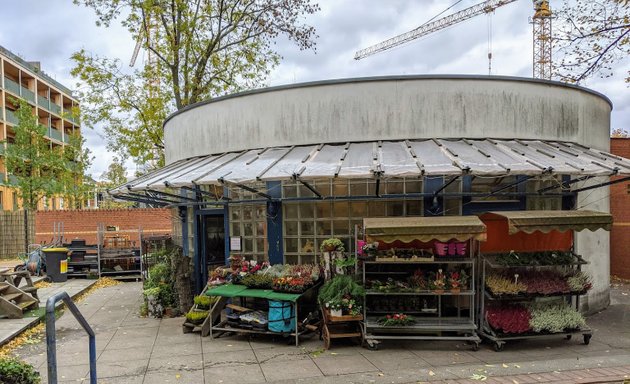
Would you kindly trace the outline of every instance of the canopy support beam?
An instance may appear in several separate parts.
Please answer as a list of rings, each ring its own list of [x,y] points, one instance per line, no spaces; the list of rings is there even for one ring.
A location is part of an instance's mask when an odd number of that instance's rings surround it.
[[[607,182],[585,187],[575,190],[571,191],[574,193],[581,192],[588,190],[599,188],[605,186],[613,185],[619,183],[627,181],[630,181],[630,176]]]
[[[450,180],[445,183],[438,189],[433,193],[433,199],[437,198],[438,195],[450,185],[460,178],[461,175],[457,175],[453,177]]]
[[[139,198],[126,195],[112,195],[115,199],[128,201],[141,203],[150,205],[154,205],[162,207],[168,206],[168,204],[163,202],[160,202],[153,200]]]
[[[307,182],[302,180],[297,174],[294,174],[293,177],[300,183],[308,189],[320,199],[323,199],[323,197],[319,191],[318,191],[311,185]]]
[[[146,192],[154,193],[155,194],[169,197],[178,198],[184,200],[192,201],[196,201],[197,200],[188,197],[182,196],[177,195],[161,191],[154,190],[152,189],[145,189]]]
[[[231,183],[226,181],[222,178],[219,178],[218,181],[223,184],[232,184],[235,186],[245,190],[253,193],[266,199],[271,201],[272,197],[268,194],[257,190],[256,189],[243,184],[237,183]]]
[[[192,188],[187,186],[182,186],[181,189],[182,189],[196,193],[199,193],[205,196],[212,197],[210,198],[216,199],[214,200],[218,202],[221,200],[229,201],[232,199],[223,195],[220,199],[217,194],[215,194],[199,189]],[[197,184],[193,184],[196,185],[197,187]],[[197,200],[192,200],[195,201]]]
[[[587,180],[595,176],[582,176],[577,178],[569,180],[558,185],[546,187],[540,189],[536,191],[541,194],[542,194],[548,191],[554,190],[560,188],[564,189],[570,185],[575,183],[578,182]]]

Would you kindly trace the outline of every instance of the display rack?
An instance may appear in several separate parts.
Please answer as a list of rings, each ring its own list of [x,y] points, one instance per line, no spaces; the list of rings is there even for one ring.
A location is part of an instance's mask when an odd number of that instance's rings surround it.
[[[141,260],[142,246],[140,239],[142,238],[142,229],[132,230],[106,230],[111,228],[107,228],[103,225],[99,225],[98,230],[98,248],[100,271],[100,276],[105,276],[120,280],[142,280],[143,276],[143,268]],[[131,240],[132,233],[139,240]]]
[[[489,212],[480,216],[488,231],[488,241],[481,246],[481,253],[480,302],[479,331],[482,336],[493,342],[496,351],[501,351],[507,341],[521,339],[546,338],[558,338],[563,336],[569,340],[573,334],[582,334],[584,343],[588,345],[593,334],[586,325],[577,329],[565,329],[559,332],[534,332],[526,326],[517,326],[507,332],[500,328],[494,329],[490,326],[488,318],[488,307],[490,302],[495,303],[499,309],[509,308],[508,303],[524,304],[538,302],[565,302],[574,306],[577,312],[580,308],[580,296],[586,293],[586,288],[579,292],[572,292],[567,289],[559,289],[555,287],[547,293],[543,290],[535,289],[525,293],[518,287],[509,288],[506,292],[493,292],[486,286],[489,270],[510,271],[502,276],[509,276],[510,285],[514,275],[514,286],[523,274],[538,273],[536,283],[546,278],[543,272],[561,269],[568,273],[579,271],[586,262],[582,257],[574,253],[574,231],[606,229],[610,230],[612,226],[612,216],[607,213],[592,211],[511,211]],[[500,264],[495,257],[499,253],[504,255]],[[560,260],[558,252],[562,252],[567,257]],[[516,306],[517,311],[525,306]]]
[[[98,245],[86,245],[85,240],[72,240],[71,244],[65,244],[70,253],[68,264],[68,270],[67,274],[69,278],[77,278],[100,277],[100,262],[98,249]]]
[[[581,271],[581,266],[588,263],[581,256],[574,254],[574,262],[569,264],[557,265],[549,265],[539,264],[535,266],[513,265],[503,265],[496,262],[495,256],[491,255],[482,255],[481,261],[480,302],[480,319],[479,331],[480,335],[492,341],[494,349],[498,352],[503,350],[504,346],[507,341],[527,339],[556,338],[564,336],[567,340],[571,339],[573,334],[582,334],[584,345],[588,345],[592,336],[592,330],[587,326],[576,329],[553,333],[545,333],[501,334],[494,330],[488,322],[486,314],[486,307],[490,301],[503,305],[508,302],[511,304],[518,303],[526,304],[534,302],[541,297],[548,301],[551,298],[563,298],[573,304],[576,310],[579,311],[579,301],[580,297],[585,292],[575,293],[560,293],[548,295],[493,295],[487,288],[485,283],[489,270],[509,270],[514,272],[525,271],[538,271],[551,269],[556,270],[561,269],[566,272],[572,270]]]
[[[474,350],[478,349],[481,340],[477,334],[475,286],[476,267],[474,242],[485,237],[485,227],[477,217],[416,217],[412,218],[380,219],[364,219],[364,228],[367,242],[384,242],[388,247],[379,246],[379,251],[391,254],[391,244],[398,242],[411,244],[416,241],[424,244],[422,248],[405,250],[405,257],[393,256],[389,258],[376,255],[362,262],[362,277],[364,286],[368,287],[368,277],[375,276],[391,277],[396,280],[403,280],[411,276],[417,268],[433,272],[443,269],[444,271],[465,269],[469,271],[471,278],[468,286],[459,291],[419,290],[397,292],[393,291],[386,292],[366,289],[364,305],[364,337],[368,348],[377,349],[379,340],[463,340],[469,342]],[[434,242],[450,241],[452,238],[468,244],[466,251],[458,256],[433,256],[430,248],[438,245]],[[414,317],[414,324],[400,326],[382,325],[378,320],[393,312],[400,312]],[[402,298],[411,302],[399,311],[394,311],[390,308],[385,309],[375,305],[375,298],[387,298],[386,302],[394,302]]]

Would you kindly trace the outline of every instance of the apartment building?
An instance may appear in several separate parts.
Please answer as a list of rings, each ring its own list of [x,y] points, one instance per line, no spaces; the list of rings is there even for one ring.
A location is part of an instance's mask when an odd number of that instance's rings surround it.
[[[74,133],[81,133],[79,122],[72,112],[78,110],[79,104],[70,90],[47,75],[41,70],[39,62],[27,62],[0,45],[0,142],[6,141],[5,145],[0,143],[0,210],[16,210],[22,208],[17,193],[14,187],[14,178],[6,167],[3,154],[7,145],[11,145],[14,140],[14,127],[18,121],[15,113],[18,107],[16,100],[21,99],[31,105],[41,124],[47,128],[47,137],[52,147],[69,145],[70,135]],[[62,197],[48,197],[40,202],[39,209],[64,209],[64,202]]]

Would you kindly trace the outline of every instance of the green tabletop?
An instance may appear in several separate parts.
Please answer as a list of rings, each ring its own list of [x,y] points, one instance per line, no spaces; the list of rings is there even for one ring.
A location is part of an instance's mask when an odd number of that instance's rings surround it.
[[[281,301],[289,301],[294,302],[298,300],[301,294],[276,292],[272,290],[254,289],[250,289],[243,285],[226,284],[221,286],[215,287],[207,290],[204,294],[211,296],[236,297],[250,297]]]

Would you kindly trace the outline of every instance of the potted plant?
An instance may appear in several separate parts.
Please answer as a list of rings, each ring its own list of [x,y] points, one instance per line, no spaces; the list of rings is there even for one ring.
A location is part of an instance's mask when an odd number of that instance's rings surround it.
[[[208,310],[217,300],[218,299],[214,296],[210,296],[203,294],[194,297],[194,304],[196,304],[198,309]]]
[[[452,293],[457,294],[463,289],[467,289],[468,276],[463,268],[460,272],[452,271],[449,273],[448,282]]]
[[[343,309],[342,304],[340,300],[334,300],[325,303],[325,307],[330,311],[330,315],[336,317],[341,317],[343,314]]]
[[[361,307],[356,303],[364,296],[365,292],[362,286],[357,283],[351,276],[341,275],[337,275],[323,285],[319,292],[318,299],[321,304],[326,308],[334,308],[338,305],[343,313],[344,309],[350,316],[356,316],[361,314]]]
[[[344,252],[345,248],[343,243],[340,239],[336,238],[330,238],[323,241],[320,246],[320,250],[324,252]]]
[[[186,317],[187,321],[193,324],[198,325],[202,323],[208,316],[209,311],[204,311],[192,310],[194,311],[189,311],[186,315]]]
[[[431,286],[435,293],[440,294],[444,293],[444,291],[446,287],[447,282],[445,274],[444,274],[442,269],[440,268],[434,275],[433,273],[433,278],[431,281]]]
[[[378,319],[378,323],[383,326],[407,326],[411,325],[416,322],[414,318],[403,313],[394,313],[396,314],[386,315],[385,317]]]
[[[372,258],[376,256],[378,250],[379,244],[378,242],[374,242],[370,243],[367,242],[363,244],[361,248],[363,257],[366,258]]]

